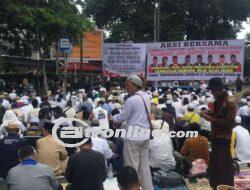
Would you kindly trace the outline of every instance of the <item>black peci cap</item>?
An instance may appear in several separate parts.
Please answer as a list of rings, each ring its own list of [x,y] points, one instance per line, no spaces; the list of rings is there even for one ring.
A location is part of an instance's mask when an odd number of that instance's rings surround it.
[[[222,78],[218,77],[213,77],[215,78],[212,78],[209,80],[208,87],[209,90],[214,90],[219,89],[217,90],[224,89],[225,89],[224,82],[223,84]]]

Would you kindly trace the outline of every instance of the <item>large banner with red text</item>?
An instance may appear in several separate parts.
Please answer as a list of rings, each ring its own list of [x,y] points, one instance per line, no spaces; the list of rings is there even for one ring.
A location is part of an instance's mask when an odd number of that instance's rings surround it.
[[[188,41],[156,43],[149,43],[147,50],[148,55],[147,60],[147,80],[150,81],[175,80],[208,80],[212,77],[221,77],[225,76],[229,80],[235,80],[238,75],[242,77],[243,73],[244,51],[244,40],[210,40],[208,41]]]

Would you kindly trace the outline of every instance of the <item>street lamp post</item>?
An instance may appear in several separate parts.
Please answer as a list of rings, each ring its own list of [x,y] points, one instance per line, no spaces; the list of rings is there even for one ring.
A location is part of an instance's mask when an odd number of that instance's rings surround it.
[[[159,42],[160,40],[160,3],[156,2],[155,4],[154,15],[154,42]]]

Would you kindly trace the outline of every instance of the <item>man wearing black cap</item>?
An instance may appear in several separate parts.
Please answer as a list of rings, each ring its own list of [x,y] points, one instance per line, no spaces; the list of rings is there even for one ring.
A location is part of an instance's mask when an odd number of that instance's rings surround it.
[[[209,88],[215,99],[214,105],[214,109],[211,113],[207,113],[202,116],[207,120],[210,121],[212,126],[211,133],[212,152],[211,159],[211,170],[210,183],[211,187],[215,190],[218,185],[229,185],[234,186],[234,175],[233,171],[232,158],[230,152],[230,141],[234,124],[234,119],[236,115],[236,106],[233,100],[232,101],[225,90],[224,92],[224,85],[222,79],[218,77],[210,79],[208,88]]]

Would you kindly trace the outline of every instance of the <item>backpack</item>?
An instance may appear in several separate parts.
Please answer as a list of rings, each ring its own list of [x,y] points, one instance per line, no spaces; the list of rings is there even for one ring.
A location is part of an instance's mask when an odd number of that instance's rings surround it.
[[[179,186],[184,184],[183,178],[178,173],[171,171],[166,171],[158,170],[154,172],[153,173],[153,180],[156,186],[157,185],[158,187],[165,188],[170,187],[174,187]]]

